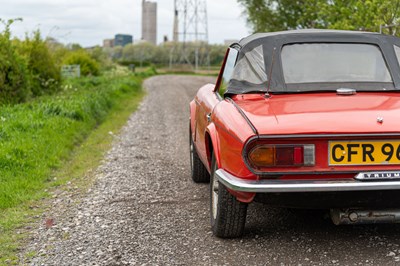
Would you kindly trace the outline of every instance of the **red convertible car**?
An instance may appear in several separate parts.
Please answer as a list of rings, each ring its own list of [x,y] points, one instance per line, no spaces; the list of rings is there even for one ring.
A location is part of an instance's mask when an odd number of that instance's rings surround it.
[[[343,31],[313,30],[296,30],[252,35],[229,47],[215,86],[210,84],[200,88],[190,106],[190,130],[191,176],[195,182],[210,182],[210,211],[212,231],[217,237],[237,237],[243,234],[248,203],[259,201],[272,205],[293,208],[319,208],[329,210],[334,224],[400,222],[400,39],[375,33]]]

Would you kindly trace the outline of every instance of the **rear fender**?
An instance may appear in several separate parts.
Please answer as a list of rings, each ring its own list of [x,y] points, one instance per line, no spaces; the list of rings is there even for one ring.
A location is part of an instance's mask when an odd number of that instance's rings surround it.
[[[222,167],[221,166],[220,159],[220,151],[219,138],[218,133],[214,124],[212,123],[211,123],[207,126],[206,131],[205,139],[206,143],[205,144],[206,148],[208,165],[208,169],[211,169],[211,165],[212,155],[214,153],[216,161],[218,168]]]
[[[190,102],[190,118],[189,116],[190,122],[190,131],[192,135],[191,138],[192,136],[193,141],[196,141],[196,118],[196,104],[194,100]]]
[[[205,141],[206,139],[206,146],[208,166],[208,170],[210,171],[211,167],[212,154],[214,153],[216,160],[216,161],[218,168],[221,168],[220,149],[220,143],[218,133],[214,124],[212,123],[210,124],[209,124],[206,130]],[[231,194],[237,198],[237,200],[241,202],[248,203],[252,202],[255,196],[255,193],[244,192],[236,191],[228,189],[228,190]]]

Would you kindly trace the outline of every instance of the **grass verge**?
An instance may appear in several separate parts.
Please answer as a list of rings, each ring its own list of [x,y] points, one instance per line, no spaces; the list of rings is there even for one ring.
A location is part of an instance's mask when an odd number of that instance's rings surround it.
[[[90,78],[71,81],[65,85],[64,92],[55,96],[42,98],[30,103],[0,109],[0,264],[18,264],[18,253],[29,233],[29,223],[38,220],[45,207],[43,202],[52,195],[48,192],[56,187],[61,186],[72,180],[82,188],[90,184],[91,180],[87,175],[89,170],[97,168],[104,154],[110,147],[113,138],[110,132],[117,133],[126,122],[130,114],[136,109],[144,94],[141,88],[142,77],[132,76],[114,77]]]

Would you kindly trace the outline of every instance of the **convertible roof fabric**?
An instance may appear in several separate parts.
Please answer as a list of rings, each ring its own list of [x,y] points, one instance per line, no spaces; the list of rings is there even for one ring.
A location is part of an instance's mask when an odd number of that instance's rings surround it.
[[[297,35],[301,34],[314,35],[317,37],[321,35],[322,34],[331,34],[329,35],[336,34],[341,35],[345,34],[358,35],[362,34],[363,35],[372,35],[374,36],[379,35],[381,34],[377,33],[358,31],[354,31],[336,30],[332,30],[310,29],[304,29],[302,30],[293,30],[283,31],[264,33],[256,33],[244,38],[240,40],[238,44],[243,47],[255,40],[258,40],[264,38],[271,38],[269,39],[282,37],[282,35],[285,35],[285,37],[292,37],[294,41],[295,40]]]
[[[231,80],[230,80],[225,95],[240,94],[254,92],[266,92],[269,86],[270,92],[284,92],[291,91],[292,88],[285,83],[282,66],[281,52],[283,47],[290,44],[317,43],[346,43],[369,44],[379,46],[392,78],[393,82],[392,87],[400,90],[400,67],[394,49],[394,45],[400,46],[400,39],[396,37],[382,34],[366,32],[309,29],[307,30],[298,30],[264,33],[257,33],[244,38],[237,43],[232,44],[230,48],[239,50],[238,56]],[[320,84],[323,88],[324,84]],[[349,84],[342,84],[345,86]]]

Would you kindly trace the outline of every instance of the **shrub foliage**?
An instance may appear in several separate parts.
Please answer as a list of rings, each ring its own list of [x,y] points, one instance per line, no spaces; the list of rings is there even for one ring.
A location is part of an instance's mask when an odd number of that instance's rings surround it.
[[[60,91],[62,79],[61,74],[61,66],[65,64],[71,65],[75,64],[80,65],[82,76],[98,76],[100,73],[100,69],[112,69],[112,63],[107,54],[98,49],[94,51],[89,52],[78,45],[65,46],[51,38],[43,39],[39,31],[35,31],[32,36],[28,36],[23,40],[15,39],[11,39],[11,34],[10,27],[15,21],[20,19],[4,21],[0,19],[0,22],[4,27],[3,31],[0,30],[0,105],[20,103],[34,97],[54,93]]]
[[[10,38],[10,25],[14,21],[10,20],[6,22],[0,20],[5,26],[4,32],[0,34],[0,104],[22,102],[28,97],[29,93],[29,87],[28,87],[26,66],[25,62],[22,57],[18,54]]]
[[[81,49],[72,52],[68,54],[65,58],[63,62],[66,65],[80,65],[80,67],[81,75],[86,76],[98,76],[100,73],[100,69],[98,63],[85,51]]]
[[[30,79],[29,86],[33,96],[37,96],[50,93],[56,92],[60,88],[59,84],[61,80],[60,70],[56,65],[55,61],[52,54],[51,54],[46,42],[42,40],[41,36],[39,31],[36,31],[31,39],[27,37],[24,42],[19,42],[18,49],[19,47],[19,53],[25,57],[29,74]]]

